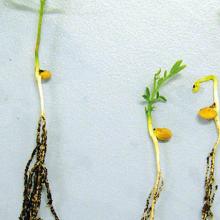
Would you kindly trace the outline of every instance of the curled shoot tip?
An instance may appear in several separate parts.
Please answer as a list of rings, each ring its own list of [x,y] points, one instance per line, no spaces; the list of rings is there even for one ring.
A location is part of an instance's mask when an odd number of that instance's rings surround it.
[[[196,82],[193,84],[192,92],[193,90],[193,93],[197,93],[199,91],[200,87],[200,83]]]
[[[216,84],[218,80],[217,77],[218,76],[212,75],[208,75],[206,76],[205,76],[201,78],[194,82],[192,89],[193,92],[195,93],[199,91],[201,86],[201,83],[203,83],[211,80],[215,82]]]

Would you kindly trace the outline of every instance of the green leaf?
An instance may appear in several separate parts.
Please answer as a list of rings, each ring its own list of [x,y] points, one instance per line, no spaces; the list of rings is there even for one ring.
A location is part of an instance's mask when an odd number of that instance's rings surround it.
[[[145,92],[146,93],[142,96],[148,103],[150,99],[150,90],[147,86]]]
[[[187,66],[183,64],[182,66],[182,62],[184,61],[180,60],[176,62],[172,67],[170,71],[170,74],[171,76],[175,75],[186,67]]]
[[[160,95],[159,92],[159,90],[156,95],[156,99],[158,99]]]
[[[145,108],[145,112],[147,116],[148,111],[146,106]]]
[[[164,78],[161,78],[159,79],[157,85],[158,83],[158,86],[159,88],[162,84],[164,80]]]
[[[146,101],[147,97],[146,95],[145,95],[142,96]]]
[[[183,60],[178,60],[180,61],[176,61],[176,62],[172,67],[170,71],[170,73],[172,73],[176,72],[177,68],[181,65],[182,61]]]
[[[160,69],[155,73],[154,78],[153,89],[155,89],[157,85],[157,81],[159,77],[160,78],[161,69]]]
[[[145,95],[148,97],[150,97],[150,90],[147,86],[146,88]]]
[[[179,72],[185,68],[187,66],[185,65],[181,65],[183,66],[179,66],[178,71]]]
[[[145,95],[141,96],[148,102],[149,102],[149,97]]]
[[[154,77],[157,78],[158,78],[161,72],[161,67],[156,73]]]
[[[165,70],[164,73],[164,78],[168,77],[167,76],[167,70]]]
[[[165,102],[168,100],[163,96],[159,96],[158,99],[158,101]]]

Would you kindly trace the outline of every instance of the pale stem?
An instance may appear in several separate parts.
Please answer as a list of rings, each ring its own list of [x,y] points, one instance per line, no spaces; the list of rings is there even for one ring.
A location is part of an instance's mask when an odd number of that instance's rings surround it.
[[[155,200],[155,196],[157,192],[158,188],[159,181],[161,172],[160,163],[160,153],[158,141],[155,135],[153,130],[152,119],[151,113],[149,110],[147,113],[147,118],[148,130],[149,134],[154,146],[155,155],[156,163],[156,175],[155,182],[153,188],[153,199],[151,212],[150,216],[150,220],[152,220],[154,219],[155,205],[156,201]]]
[[[218,135],[217,141],[216,142],[214,146],[214,154],[216,155],[217,148],[220,142],[220,127],[219,112],[219,104],[218,89],[218,81],[216,77],[213,78],[214,87],[213,85],[214,93],[214,102],[216,106],[216,110],[217,114],[215,118],[215,122]]]

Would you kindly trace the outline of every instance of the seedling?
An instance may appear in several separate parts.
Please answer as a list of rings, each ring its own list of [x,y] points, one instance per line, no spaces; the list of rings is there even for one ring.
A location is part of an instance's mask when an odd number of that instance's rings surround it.
[[[44,11],[45,3],[46,0],[40,0],[39,20],[35,52],[35,76],[38,88],[40,100],[40,111],[41,109],[40,117],[38,125],[37,133],[36,146],[32,153],[31,157],[28,162],[25,169],[24,178],[24,183],[23,204],[21,213],[19,219],[22,220],[40,220],[39,213],[41,202],[41,197],[42,191],[45,187],[47,193],[48,205],[55,220],[59,220],[54,208],[53,203],[51,192],[48,179],[48,174],[47,169],[45,163],[45,159],[47,147],[47,139],[46,120],[44,103],[44,99],[42,85],[42,80],[46,80],[50,78],[51,74],[49,71],[40,69],[39,52],[41,34],[41,30]],[[36,161],[31,168],[30,166],[34,159]]]
[[[162,190],[163,186],[163,180],[160,163],[160,152],[158,140],[161,141],[168,141],[172,137],[172,133],[170,129],[166,128],[153,128],[152,117],[152,113],[155,108],[155,104],[158,102],[166,102],[167,100],[165,97],[160,95],[160,90],[162,86],[179,73],[186,67],[181,60],[175,63],[169,71],[165,71],[161,75],[161,68],[154,76],[152,89],[146,87],[145,93],[143,96],[147,104],[145,107],[145,111],[147,120],[148,128],[148,132],[154,146],[156,163],[156,177],[154,185],[147,199],[146,204],[143,215],[142,220],[154,220],[155,214],[155,206]]]
[[[193,86],[193,92],[198,92],[200,88],[200,84],[209,81],[213,81],[214,86],[213,87],[213,92],[214,98],[213,103],[211,106],[203,108],[199,110],[198,115],[202,118],[206,120],[214,120],[216,127],[218,136],[216,141],[212,149],[207,158],[207,163],[205,181],[205,194],[203,202],[202,213],[202,220],[204,220],[213,219],[214,215],[212,209],[213,204],[216,191],[218,187],[215,182],[215,165],[216,153],[218,146],[220,142],[220,128],[219,111],[219,107],[218,86],[218,81],[217,77],[213,75],[211,75],[203,77],[195,82]]]

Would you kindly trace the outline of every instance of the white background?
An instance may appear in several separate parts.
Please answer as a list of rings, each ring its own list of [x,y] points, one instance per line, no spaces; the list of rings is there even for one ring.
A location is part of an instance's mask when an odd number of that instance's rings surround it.
[[[155,220],[192,220],[201,219],[200,215],[202,204],[206,158],[216,138],[215,128],[213,122],[207,123],[199,120],[196,115],[199,108],[212,104],[212,84],[204,84],[199,94],[191,94],[192,83],[199,77],[211,73],[220,74],[220,2],[216,0],[211,1],[199,0],[107,0],[72,0],[58,5],[60,10],[46,14],[43,25],[43,33],[40,56],[43,69],[50,69],[53,73],[53,79],[44,85],[46,107],[48,124],[48,151],[46,163],[49,171],[49,175],[55,206],[61,220],[140,220],[145,204],[146,198],[153,184],[155,169],[153,148],[147,133],[142,95],[146,85],[151,83],[153,74],[159,67],[168,68],[178,59],[183,59],[188,66],[181,75],[164,87],[160,93],[168,98],[168,104],[159,104],[154,114],[154,126],[171,128],[174,134],[173,138],[169,143],[161,144],[161,154],[162,168],[165,179],[165,187],[158,203]],[[39,112],[38,94],[34,80],[33,65],[33,55],[36,33],[37,13],[23,6],[16,5],[7,0],[0,3],[0,73],[0,165],[0,220],[17,220],[22,206],[23,174],[26,163],[35,145],[36,129]],[[218,192],[214,203],[216,220],[220,218],[220,192]],[[52,220],[50,213],[46,208],[44,195],[41,215],[44,220]],[[217,159],[217,182],[220,183],[220,158]]]

